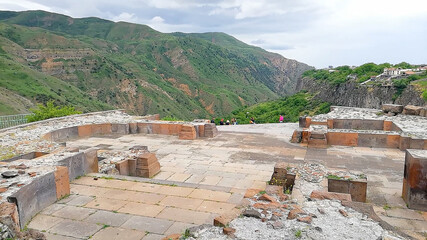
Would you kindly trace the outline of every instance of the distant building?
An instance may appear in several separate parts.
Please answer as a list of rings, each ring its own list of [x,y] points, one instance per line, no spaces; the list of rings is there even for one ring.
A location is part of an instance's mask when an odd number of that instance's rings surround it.
[[[402,72],[402,75],[412,75],[417,74],[413,71],[406,71]]]
[[[401,70],[403,69],[399,68],[384,68],[383,75],[386,76],[397,76],[401,75]]]

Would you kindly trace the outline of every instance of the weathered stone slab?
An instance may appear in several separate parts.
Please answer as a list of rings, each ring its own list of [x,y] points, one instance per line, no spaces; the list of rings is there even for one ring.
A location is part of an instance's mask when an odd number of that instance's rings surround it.
[[[79,127],[67,127],[69,128],[64,128],[53,131],[49,134],[51,134],[51,140],[54,141],[63,141],[77,138],[79,137],[78,128]]]
[[[405,161],[404,175],[403,188],[402,196],[408,207],[409,208],[423,211],[427,211],[427,150],[419,150],[409,149],[406,150]]]
[[[124,135],[129,134],[129,125],[127,124],[111,124],[111,132],[114,134],[119,134]]]
[[[107,135],[112,134],[112,124],[110,123],[104,123],[102,124],[93,124],[92,127],[92,136],[103,135]]]
[[[410,144],[410,148],[413,149],[422,149],[420,150],[424,149],[424,141],[425,141],[424,139],[412,138],[411,139]]]
[[[70,194],[70,185],[69,181],[68,168],[64,166],[57,166],[56,169],[55,173],[54,171],[56,190],[56,196],[58,200],[65,196]]]
[[[124,175],[128,176],[130,175],[129,172],[129,167],[128,160],[126,159],[124,160],[123,160],[119,162],[115,163],[115,167],[119,172],[120,175]]]
[[[411,138],[407,136],[401,136],[399,145],[399,149],[403,151],[409,148],[410,148]]]
[[[358,136],[358,146],[361,147],[387,147],[387,134],[373,134],[363,133],[359,133]]]
[[[326,134],[328,145],[332,145],[351,146],[357,146],[358,142],[358,133],[335,132],[334,132],[329,132]]]
[[[362,202],[366,202],[367,181],[348,180],[342,179],[344,180],[336,179],[328,179],[328,192],[346,193],[351,195],[351,199],[354,201]]]
[[[383,104],[382,107],[382,111],[386,113],[391,112],[397,114],[402,113],[403,109],[403,105],[391,104]]]
[[[136,123],[129,123],[129,132],[130,134],[134,134],[138,133],[138,124]]]
[[[39,212],[50,205],[54,203],[57,199],[57,194],[55,182],[55,177],[53,172],[44,175],[39,177],[35,179],[29,184],[22,187],[19,191],[8,197],[8,201],[15,203],[17,207],[19,215],[19,220],[21,229],[24,228],[28,221]]]
[[[25,159],[29,160],[34,159],[48,154],[50,153],[42,152],[31,152],[26,154],[20,155],[9,159],[3,160],[1,161],[4,162],[11,162],[20,159]]]
[[[81,152],[69,157],[62,160],[58,161],[58,165],[68,167],[70,181],[74,180],[76,178],[85,174],[85,170],[84,165],[85,157],[83,152]]]
[[[393,135],[391,134],[389,135],[387,135],[387,148],[399,148],[400,144],[400,135],[393,134]]]
[[[91,148],[84,151],[84,174],[91,173],[96,173],[99,171],[98,162],[98,158],[97,153],[99,149],[95,148]]]
[[[423,107],[411,105],[406,105],[408,106],[405,106],[403,110],[403,114],[408,115],[420,115],[420,113],[423,108]]]

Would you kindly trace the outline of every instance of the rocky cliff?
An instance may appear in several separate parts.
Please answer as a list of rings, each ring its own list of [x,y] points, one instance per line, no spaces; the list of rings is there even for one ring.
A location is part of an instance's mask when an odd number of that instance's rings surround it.
[[[318,81],[308,77],[304,77],[299,79],[296,87],[296,91],[304,90],[316,94],[314,98],[322,101],[329,102],[334,105],[367,108],[381,108],[381,105],[387,103],[392,103],[406,105],[412,105],[423,106],[426,104],[425,100],[421,97],[422,91],[413,85],[409,85],[402,93],[401,95],[396,98],[397,89],[392,86],[370,85],[361,85],[353,80],[350,80],[344,83],[338,84],[331,84],[326,82]]]

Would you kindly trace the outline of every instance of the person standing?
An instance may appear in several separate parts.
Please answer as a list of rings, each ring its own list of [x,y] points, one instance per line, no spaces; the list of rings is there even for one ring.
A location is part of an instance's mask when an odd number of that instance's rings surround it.
[[[224,125],[224,119],[221,119],[220,121],[220,125]]]
[[[215,118],[212,118],[211,123],[215,123]]]
[[[281,115],[280,114],[279,121],[281,123],[283,123],[284,119],[285,118]]]

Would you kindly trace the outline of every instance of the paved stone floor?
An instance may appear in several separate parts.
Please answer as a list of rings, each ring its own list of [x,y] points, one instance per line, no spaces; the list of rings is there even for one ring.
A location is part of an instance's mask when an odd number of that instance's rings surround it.
[[[72,192],[71,196],[49,207],[35,217],[28,227],[38,229],[47,233],[48,239],[86,239],[92,235],[91,239],[129,239],[159,239],[171,233],[182,232],[190,226],[211,222],[214,217],[235,207],[241,200],[246,189],[250,188],[263,189],[271,176],[276,161],[284,161],[294,164],[313,162],[324,164],[328,168],[363,172],[368,178],[368,202],[374,204],[377,214],[384,220],[409,234],[427,233],[427,212],[408,210],[401,197],[404,161],[405,153],[397,149],[378,149],[334,146],[327,149],[308,149],[302,145],[288,143],[296,124],[262,124],[254,125],[219,126],[220,135],[212,139],[178,140],[176,136],[154,135],[128,135],[117,138],[90,138],[67,142],[67,146],[73,146],[83,148],[98,146],[104,151],[118,151],[136,145],[146,145],[151,152],[155,152],[161,165],[161,172],[148,182],[140,179],[131,177],[124,180],[105,178],[82,177],[71,184]]]

